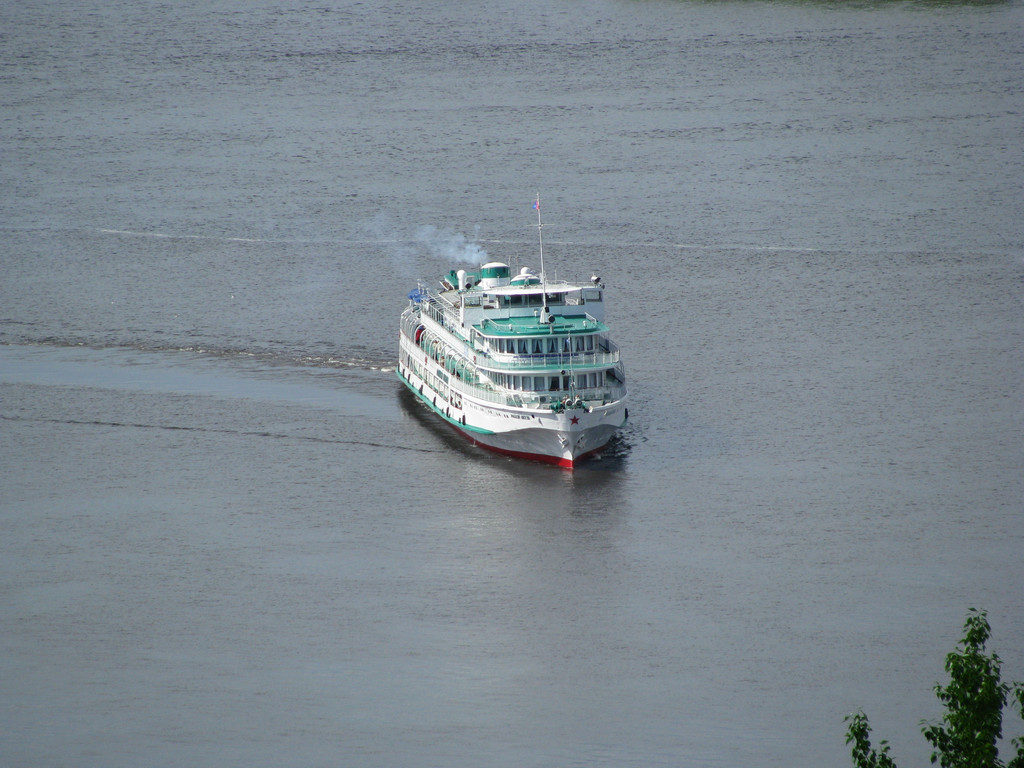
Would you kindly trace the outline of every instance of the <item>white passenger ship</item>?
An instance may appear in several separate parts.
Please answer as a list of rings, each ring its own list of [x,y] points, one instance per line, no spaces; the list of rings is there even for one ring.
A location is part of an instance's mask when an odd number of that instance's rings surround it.
[[[604,287],[597,276],[585,282],[550,281],[524,267],[513,276],[508,265],[497,261],[484,264],[478,271],[453,270],[441,279],[439,288],[431,290],[421,284],[409,294],[410,303],[401,316],[398,376],[423,402],[471,442],[508,455],[539,460],[570,468],[605,446],[627,419],[625,375],[617,346],[610,340],[604,320]],[[543,241],[541,236],[541,262],[543,266]],[[538,199],[538,229],[541,224]]]

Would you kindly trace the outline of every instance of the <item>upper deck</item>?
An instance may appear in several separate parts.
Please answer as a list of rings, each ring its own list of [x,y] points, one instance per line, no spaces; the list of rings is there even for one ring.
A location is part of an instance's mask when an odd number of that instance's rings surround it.
[[[479,324],[473,326],[480,334],[490,337],[521,337],[548,336],[554,334],[590,334],[607,332],[607,326],[589,315],[577,316],[554,316],[550,323],[542,323],[539,317],[531,316],[514,316],[506,318],[496,318],[485,316]]]
[[[486,336],[599,333],[608,331],[604,323],[603,287],[596,276],[589,282],[543,281],[524,267],[516,277],[510,277],[508,265],[493,261],[474,272],[463,270],[449,272],[441,281],[441,291],[420,290],[420,298],[426,298],[427,310],[448,330],[465,339],[476,333]],[[546,318],[542,318],[545,307],[548,311]]]

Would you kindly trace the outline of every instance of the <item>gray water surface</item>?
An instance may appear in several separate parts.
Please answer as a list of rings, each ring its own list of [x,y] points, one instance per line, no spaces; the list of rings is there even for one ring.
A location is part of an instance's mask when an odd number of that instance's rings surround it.
[[[18,3],[0,9],[0,764],[30,766],[846,766],[843,716],[862,706],[902,766],[928,760],[919,722],[942,714],[932,692],[969,607],[987,608],[1006,679],[1024,679],[1024,394],[1024,290],[1021,3],[574,2],[373,4],[217,3]],[[630,425],[603,456],[572,473],[484,453],[461,442],[403,391],[395,376],[398,316],[416,279],[492,258],[538,267],[533,195],[542,194],[546,268],[562,277],[601,275],[631,384]]]

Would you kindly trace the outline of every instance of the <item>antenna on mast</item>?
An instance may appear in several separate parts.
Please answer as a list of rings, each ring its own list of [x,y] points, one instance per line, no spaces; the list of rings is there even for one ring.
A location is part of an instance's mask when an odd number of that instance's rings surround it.
[[[547,303],[546,282],[546,275],[544,265],[543,245],[541,212],[539,192],[538,191],[534,207],[537,212],[538,218],[538,231],[540,254],[541,269],[540,274],[542,290],[542,309],[539,320],[543,324],[549,324],[553,322],[553,318],[550,313]]]

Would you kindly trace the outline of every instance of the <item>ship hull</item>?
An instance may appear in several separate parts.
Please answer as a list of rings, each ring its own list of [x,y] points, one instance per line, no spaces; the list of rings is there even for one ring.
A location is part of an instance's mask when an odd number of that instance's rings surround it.
[[[433,412],[470,443],[504,455],[543,462],[571,469],[581,461],[598,453],[625,422],[628,414],[623,404],[619,403],[554,413],[540,413],[509,407],[501,407],[463,397],[462,407],[455,408],[441,398],[413,371],[399,367],[398,378]]]

